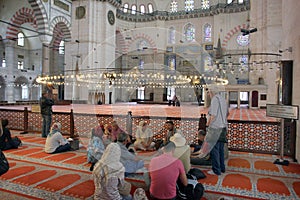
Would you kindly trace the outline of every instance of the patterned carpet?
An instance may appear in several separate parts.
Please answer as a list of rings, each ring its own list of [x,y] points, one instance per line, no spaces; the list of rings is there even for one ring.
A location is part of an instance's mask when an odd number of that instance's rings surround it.
[[[16,133],[23,141],[23,146],[18,149],[10,150],[4,152],[10,163],[10,171],[0,177],[0,199],[71,199],[92,199],[94,191],[94,186],[89,166],[86,162],[86,153],[84,147],[87,143],[87,139],[82,138],[80,142],[84,145],[80,150],[60,154],[50,155],[43,152],[43,146],[45,139],[33,134],[20,135]],[[300,165],[292,162],[288,166],[276,165],[272,163],[279,156],[261,154],[257,154],[238,152],[230,152],[229,157],[226,161],[227,171],[220,176],[214,176],[206,173],[210,169],[208,165],[199,167],[207,174],[207,178],[199,180],[205,186],[205,196],[201,199],[217,199],[224,196],[228,199],[300,199]],[[145,182],[145,176],[142,172],[131,176],[127,180],[131,182],[134,187],[146,187]],[[156,152],[146,152],[138,154],[144,158],[147,166],[151,158]]]

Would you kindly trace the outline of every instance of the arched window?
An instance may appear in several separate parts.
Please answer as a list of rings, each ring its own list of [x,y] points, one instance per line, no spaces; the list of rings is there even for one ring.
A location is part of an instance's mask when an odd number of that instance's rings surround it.
[[[176,32],[174,27],[170,27],[169,30],[169,34],[167,35],[169,35],[168,39],[168,43],[171,44],[175,44],[175,32]]]
[[[238,3],[241,4],[245,1],[243,0],[238,0]]]
[[[229,4],[233,2],[233,0],[227,0],[227,4]]]
[[[145,5],[140,5],[140,12],[141,14],[145,14]]]
[[[28,86],[24,84],[20,87],[22,88],[21,92],[22,90],[22,99],[28,99],[28,95],[29,91],[28,90]]]
[[[204,71],[206,72],[210,72],[214,70],[211,56],[207,55],[206,57],[205,55],[204,62]]]
[[[62,40],[59,45],[59,54],[63,55],[65,52],[65,48],[64,41]]]
[[[132,8],[131,13],[132,14],[136,14],[137,7],[134,3],[134,5],[132,5],[131,10]]]
[[[153,12],[153,6],[150,2],[150,4],[148,4],[148,12],[151,13]]]
[[[137,92],[137,98],[141,100],[144,100],[145,98],[145,87],[138,87]]]
[[[211,42],[212,40],[212,26],[209,24],[205,24],[203,30],[204,28],[203,32],[204,30],[204,42]]]
[[[128,12],[129,4],[127,3],[125,3],[123,7],[123,12],[126,13]]]
[[[201,0],[201,9],[209,9],[210,5],[208,4],[210,4],[209,0]]]
[[[185,41],[194,41],[195,39],[195,30],[194,25],[193,25],[190,23],[188,23],[184,28],[184,33]]]
[[[24,34],[21,32],[19,32],[17,36],[18,36],[17,43],[18,46],[24,46]]]
[[[194,0],[185,0],[185,11],[190,11],[194,10]]]
[[[147,41],[145,40],[140,40],[137,44],[137,50],[140,51],[144,51],[147,47],[148,49],[149,45]]]
[[[178,5],[177,1],[173,0],[170,4],[170,11],[171,13],[179,11],[178,10]]]

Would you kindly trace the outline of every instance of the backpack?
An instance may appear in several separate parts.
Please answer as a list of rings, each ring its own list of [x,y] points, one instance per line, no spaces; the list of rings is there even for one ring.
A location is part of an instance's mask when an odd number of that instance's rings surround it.
[[[9,164],[3,152],[0,150],[0,176],[6,173],[9,169]]]
[[[176,186],[176,200],[198,200],[202,197],[204,193],[204,189],[203,185],[196,180],[194,179],[190,179],[192,183],[193,181],[194,183],[195,184],[190,183],[185,187],[181,182],[178,178],[178,180]]]

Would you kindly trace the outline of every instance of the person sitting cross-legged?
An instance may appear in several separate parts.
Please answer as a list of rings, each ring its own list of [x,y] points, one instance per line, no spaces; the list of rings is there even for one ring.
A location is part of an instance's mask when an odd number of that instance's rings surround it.
[[[173,156],[176,147],[173,142],[169,142],[169,143],[165,145],[162,149],[164,153],[160,155],[151,159],[149,167],[150,178],[151,180],[150,187],[150,191],[151,199],[157,200],[158,199],[167,199],[176,200],[176,185],[178,178],[184,186],[187,186],[188,182],[185,171],[184,167],[181,161]]]
[[[148,126],[147,122],[143,121],[140,121],[139,126],[137,129],[136,134],[135,136],[136,140],[134,143],[134,148],[136,149],[140,149],[145,151],[148,150],[153,150],[155,144],[153,141],[153,133],[151,129]]]
[[[105,149],[105,146],[102,138],[104,134],[103,133],[103,129],[101,125],[98,126],[92,129],[92,133],[87,149],[87,159],[88,163],[91,163],[90,171],[93,171],[94,166],[98,160],[100,160],[101,157]]]
[[[124,180],[124,174],[125,170],[123,164],[120,162],[121,152],[120,146],[116,143],[110,143],[106,148],[100,160],[96,164],[93,171],[94,184],[95,184],[94,200],[130,200],[133,198],[130,194],[131,188],[131,184]]]
[[[120,162],[124,165],[125,169],[125,174],[126,176],[131,173],[135,173],[138,170],[143,168],[144,166],[144,161],[139,159],[135,154],[129,151],[126,147],[126,145],[129,140],[129,136],[127,133],[123,132],[122,132],[118,134],[117,141],[117,145],[118,143],[121,149],[121,157]]]
[[[71,146],[67,140],[67,139],[63,137],[60,131],[61,131],[61,124],[58,122],[57,122],[53,124],[48,135],[46,139],[45,148],[45,152],[48,153],[52,154],[57,153],[68,151],[72,150],[71,149]]]

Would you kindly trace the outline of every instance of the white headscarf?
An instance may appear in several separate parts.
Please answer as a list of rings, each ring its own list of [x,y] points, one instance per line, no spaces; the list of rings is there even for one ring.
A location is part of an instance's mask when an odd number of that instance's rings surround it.
[[[121,152],[120,146],[116,143],[110,143],[106,148],[100,160],[97,162],[93,171],[93,174],[95,178],[95,182],[96,180],[97,182],[98,187],[102,181],[103,183],[103,179],[105,179],[105,183],[110,177],[117,177],[122,180],[123,178],[124,180],[124,175],[125,169],[122,163],[120,162]]]
[[[51,136],[57,132],[60,132],[61,130],[61,123],[57,122],[55,122],[54,124],[53,122],[52,128],[51,126],[50,133],[49,132],[48,136]]]

